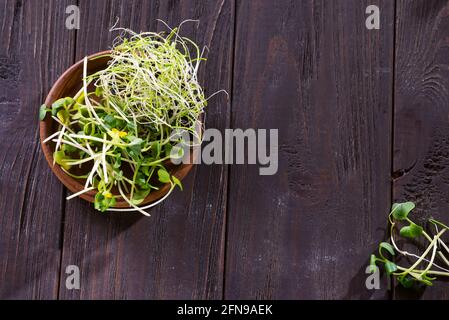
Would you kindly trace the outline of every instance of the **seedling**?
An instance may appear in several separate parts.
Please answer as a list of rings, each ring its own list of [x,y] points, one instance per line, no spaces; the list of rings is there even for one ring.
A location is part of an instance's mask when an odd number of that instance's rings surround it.
[[[83,73],[83,86],[75,96],[59,99],[50,106],[41,106],[39,116],[41,120],[49,116],[60,125],[58,129],[43,142],[55,141],[54,161],[69,175],[84,182],[84,189],[68,197],[69,199],[96,189],[95,208],[101,211],[138,211],[145,215],[150,215],[145,210],[163,201],[176,186],[182,188],[181,182],[166,169],[166,162],[171,158],[170,151],[178,143],[186,142],[173,139],[172,132],[176,130],[185,130],[196,138],[189,141],[202,141],[197,128],[202,125],[200,117],[208,102],[197,79],[197,72],[204,55],[193,41],[179,35],[178,28],[170,29],[169,34],[148,32],[138,34],[126,29],[122,29],[122,35],[116,39],[107,68],[91,75],[87,74],[88,59],[84,58]],[[170,185],[169,192],[159,201],[143,207],[138,207],[151,191],[159,189],[160,183]],[[123,198],[131,208],[113,208],[118,198]]]
[[[404,287],[409,288],[416,284],[431,286],[438,277],[449,277],[449,248],[442,239],[443,234],[449,229],[446,225],[434,219],[428,219],[429,226],[435,231],[431,233],[427,233],[423,227],[412,221],[409,217],[410,213],[415,207],[414,202],[394,203],[389,215],[390,233],[390,242],[381,242],[378,249],[378,255],[372,254],[370,258],[370,265],[372,271],[376,270],[377,263],[382,264],[387,274],[396,278]],[[398,247],[396,239],[399,230],[399,236],[411,242],[416,243],[416,240],[424,240],[427,244],[420,255],[412,253]],[[402,266],[395,262],[401,256],[408,257],[413,259],[412,265],[408,266]],[[441,259],[442,265],[435,263],[437,256]]]

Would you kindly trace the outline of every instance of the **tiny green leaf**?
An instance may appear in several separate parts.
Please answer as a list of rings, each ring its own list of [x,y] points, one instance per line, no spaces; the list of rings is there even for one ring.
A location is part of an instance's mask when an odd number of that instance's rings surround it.
[[[171,151],[173,147],[171,144],[166,144],[164,147],[165,154],[166,156],[170,156],[171,155]]]
[[[174,184],[178,186],[182,191],[183,189],[183,188],[182,184],[180,180],[174,176],[172,176],[172,180]]]
[[[61,148],[65,153],[72,153],[77,151],[77,148],[76,148],[71,145],[67,144],[63,144],[62,143]]]
[[[419,282],[425,284],[423,285],[431,286],[433,285],[432,281],[424,278],[418,280]]]
[[[414,223],[410,223],[410,225],[409,226],[405,226],[400,229],[400,235],[404,237],[413,239],[419,236],[423,233],[423,229],[422,227],[417,225]]]
[[[184,150],[183,148],[178,146],[174,146],[170,151],[169,154],[172,160],[173,159],[182,159],[182,158],[184,155]]]
[[[153,153],[153,155],[156,159],[159,156],[161,148],[160,145],[159,141],[158,141],[153,144],[152,143],[151,149]]]
[[[76,100],[77,103],[82,104],[84,101],[84,92],[81,92],[81,93]]]
[[[108,192],[108,197],[106,197],[103,193],[99,192],[98,191],[95,197],[94,204],[95,209],[104,212],[109,208],[114,206],[116,203],[116,198],[114,197]]]
[[[170,174],[164,169],[159,169],[158,172],[158,177],[160,182],[165,183],[169,183],[170,181]]]
[[[405,220],[410,212],[415,208],[415,204],[412,202],[406,202],[402,203],[393,203],[391,213],[394,219],[399,220]]]
[[[379,253],[381,253],[382,249],[383,249],[387,250],[390,254],[394,256],[395,254],[393,246],[389,243],[385,242],[381,242],[379,245]]]
[[[68,170],[72,167],[66,163],[66,156],[64,152],[65,151],[60,150],[56,152],[55,151],[53,155],[55,162],[65,169],[66,170]]]
[[[63,98],[56,100],[52,105],[51,110],[52,108],[52,115],[55,116],[56,116],[57,112],[64,107],[65,102],[65,98]]]
[[[67,124],[68,124],[70,115],[69,114],[66,110],[63,109],[57,112],[57,117],[62,123]]]
[[[114,116],[109,114],[104,117],[104,122],[111,127],[111,128],[116,127],[116,122],[117,122]]]
[[[377,267],[376,262],[377,258],[373,253],[370,257],[370,272],[373,273],[377,270]]]
[[[407,275],[404,275],[397,278],[400,284],[405,288],[411,288],[413,285],[415,281],[411,276]]]
[[[64,106],[69,106],[73,104],[75,102],[73,98],[69,97],[66,97],[64,100]]]
[[[397,270],[397,268],[396,264],[390,261],[386,261],[384,264],[385,269],[387,273],[388,274],[390,275]]]
[[[133,199],[132,197],[131,201],[134,205],[138,205],[143,202],[143,200],[147,197],[151,190],[152,189],[147,189],[145,190],[137,190],[134,194]]]
[[[45,117],[48,110],[46,105],[44,104],[42,104],[39,110],[39,118],[42,122],[43,121]]]
[[[95,90],[95,94],[97,97],[101,97],[101,96],[103,92],[102,88],[98,86],[97,86]]]

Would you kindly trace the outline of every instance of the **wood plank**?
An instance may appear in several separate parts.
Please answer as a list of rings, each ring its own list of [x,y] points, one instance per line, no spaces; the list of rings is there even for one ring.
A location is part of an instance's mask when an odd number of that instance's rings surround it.
[[[39,145],[38,124],[38,110],[52,84],[63,71],[72,63],[74,32],[65,28],[65,9],[70,1],[33,1],[5,0],[0,3],[0,26],[1,30],[0,55],[0,203],[0,299],[53,299],[57,297],[61,253],[60,246],[61,216],[63,204],[63,187],[52,174],[41,152]]]
[[[228,212],[228,225],[225,299],[287,299],[386,298],[386,282],[378,292],[368,291],[365,287],[365,271],[370,253],[385,236],[386,217],[390,204],[392,82],[394,1],[346,1],[239,1],[236,10],[236,25],[235,60],[231,125],[236,128],[279,128],[279,172],[272,176],[259,176],[257,165],[236,165],[231,167]],[[381,31],[365,29],[365,8],[372,3],[381,7]]]
[[[449,223],[449,147],[447,137],[449,133],[449,52],[448,48],[449,30],[449,7],[446,1],[412,1],[398,0],[397,5],[397,25],[396,36],[397,50],[395,62],[395,89],[394,144],[394,167],[396,179],[394,183],[394,201],[414,201],[418,207],[413,214],[419,221],[431,216]],[[397,288],[394,298],[399,299],[416,298],[449,300],[449,290],[447,282],[438,282],[430,289],[413,291]]]
[[[222,294],[224,226],[227,191],[227,169],[223,166],[200,166],[196,167],[184,182],[184,192],[177,191],[162,204],[151,211],[152,217],[148,218],[141,217],[139,213],[129,214],[104,214],[94,211],[91,205],[77,198],[67,203],[62,268],[72,264],[80,266],[81,274],[81,290],[67,290],[64,285],[65,273],[61,273],[60,299],[95,298],[161,299],[166,298],[220,298]],[[200,19],[199,27],[192,24],[185,24],[185,34],[202,45],[207,45],[210,49],[209,59],[201,68],[200,79],[205,85],[207,94],[220,89],[230,89],[233,15],[232,1],[185,1],[179,2],[135,1],[102,1],[79,1],[82,18],[77,40],[77,60],[85,55],[108,48],[116,34],[111,34],[107,31],[115,23],[116,17],[120,18],[118,25],[128,27],[136,31],[150,31],[162,28],[155,22],[158,17],[173,26],[186,19]],[[212,100],[208,107],[206,126],[221,129],[229,125],[230,107],[225,95]]]

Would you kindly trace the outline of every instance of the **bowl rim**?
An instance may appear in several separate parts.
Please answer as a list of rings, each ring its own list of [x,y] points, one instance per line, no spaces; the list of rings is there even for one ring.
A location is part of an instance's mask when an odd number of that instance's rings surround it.
[[[53,150],[49,143],[42,143],[49,135],[45,134],[50,131],[49,127],[54,121],[51,117],[47,117],[39,123],[39,128],[40,144],[45,157],[49,166],[52,171],[64,186],[73,193],[81,191],[84,187],[79,181],[65,173],[58,164],[53,164]],[[81,68],[84,62],[84,58],[75,63],[65,70],[52,86],[44,102],[46,106],[51,106],[53,102],[62,97],[60,96],[74,72]],[[193,148],[193,152],[190,153],[190,163],[177,165],[170,170],[170,174],[181,180],[187,175],[192,168],[198,156],[198,148]],[[170,184],[165,184],[159,189],[151,192],[143,201],[139,206],[142,206],[156,201],[163,197],[170,189]],[[93,203],[96,192],[96,190],[92,190],[78,196],[89,202]],[[105,50],[87,56],[88,61],[92,60],[101,56],[106,56],[112,52],[111,50]],[[130,208],[129,204],[120,197],[117,202],[114,208]]]

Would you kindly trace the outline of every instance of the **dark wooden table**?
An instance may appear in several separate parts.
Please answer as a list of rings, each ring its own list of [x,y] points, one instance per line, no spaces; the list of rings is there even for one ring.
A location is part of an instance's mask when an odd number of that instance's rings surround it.
[[[332,0],[260,1],[238,0],[200,1],[76,0],[44,1],[0,0],[0,298],[50,299],[131,298],[156,299],[174,298],[211,299],[401,299],[411,297],[449,299],[449,286],[444,281],[424,291],[410,293],[396,288],[388,292],[383,278],[381,290],[367,291],[365,284],[368,256],[386,236],[386,218],[392,201],[411,200],[417,202],[417,214],[430,215],[449,221],[449,2],[442,0]],[[184,192],[177,191],[146,218],[138,214],[102,214],[80,199],[65,201],[67,191],[51,172],[40,150],[38,134],[38,110],[52,84],[65,69],[86,55],[109,48],[116,34],[107,32],[119,17],[119,25],[138,31],[161,30],[157,17],[175,26],[185,19],[200,19],[200,25],[185,25],[184,34],[209,47],[208,60],[200,70],[201,81],[209,93],[224,88],[230,93],[230,101],[223,95],[212,100],[207,111],[207,128],[279,128],[279,172],[272,176],[260,176],[255,165],[198,165],[186,179]],[[367,30],[365,9],[370,3],[380,7],[381,30]],[[81,273],[81,290],[68,290],[65,285],[67,265],[78,265]],[[65,29],[66,6],[77,4],[81,13],[80,30]]]

